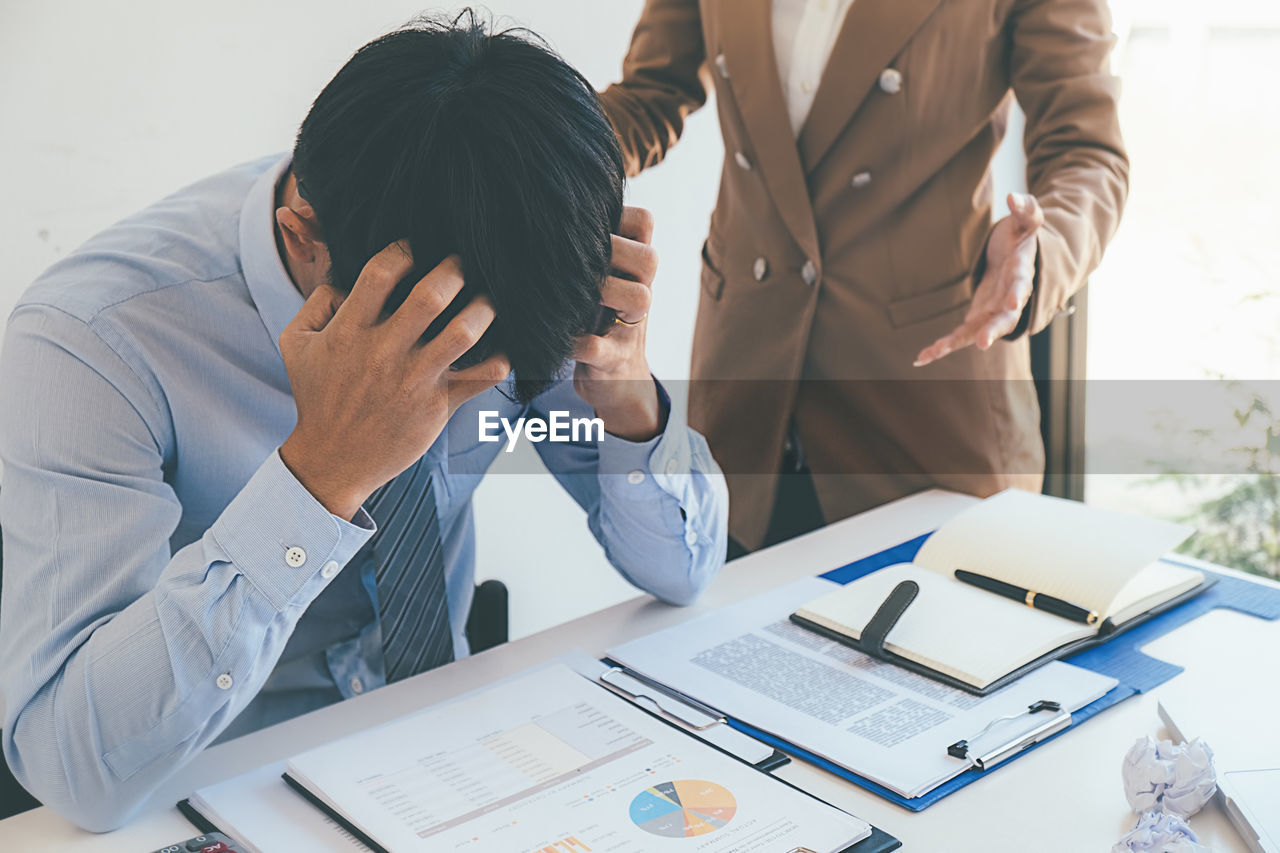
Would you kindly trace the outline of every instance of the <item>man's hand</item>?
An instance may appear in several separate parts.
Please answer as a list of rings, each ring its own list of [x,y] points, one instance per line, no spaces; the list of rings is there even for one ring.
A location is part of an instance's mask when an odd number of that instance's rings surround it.
[[[651,288],[657,269],[657,253],[650,245],[653,229],[653,214],[641,208],[625,207],[622,215],[618,235],[612,236],[612,269],[602,288],[602,302],[617,313],[618,320],[605,335],[587,334],[578,339],[574,354],[577,363],[574,380],[576,390],[603,421],[607,432],[632,441],[646,441],[662,431],[665,417],[645,356],[646,319],[652,298]]]
[[[296,427],[280,448],[281,459],[303,486],[334,515],[349,520],[373,491],[405,470],[427,451],[456,409],[468,399],[502,381],[511,370],[505,357],[497,354],[465,370],[452,371],[449,366],[476,343],[495,317],[490,300],[479,296],[457,314],[435,338],[423,344],[420,337],[460,291],[464,282],[458,258],[450,257],[419,281],[397,311],[387,315],[384,304],[396,285],[412,268],[412,255],[403,240],[384,249],[367,263],[348,297],[328,285],[317,288],[279,338],[298,413]]]
[[[1027,194],[1012,193],[1007,197],[1011,214],[999,221],[992,230],[986,249],[986,270],[974,293],[970,307],[961,325],[920,352],[915,362],[916,367],[928,364],[964,347],[975,345],[981,350],[987,350],[999,339],[1015,329],[1033,290],[1037,247],[1036,235],[1044,220],[1043,212],[1035,198]]]

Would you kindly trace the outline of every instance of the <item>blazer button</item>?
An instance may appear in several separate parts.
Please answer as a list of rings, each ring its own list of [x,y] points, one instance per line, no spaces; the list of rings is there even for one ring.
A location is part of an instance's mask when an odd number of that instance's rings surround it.
[[[768,271],[768,263],[765,257],[758,257],[753,264],[753,274],[756,281],[762,281],[767,277]]]
[[[739,150],[735,154],[735,161],[740,168],[746,171],[750,171],[752,168],[752,163],[745,153]]]
[[[903,76],[901,72],[893,68],[885,68],[879,76],[879,86],[885,93],[892,94],[896,94],[901,90],[903,81]]]
[[[862,171],[854,175],[851,180],[851,185],[855,188],[863,188],[870,184],[872,177],[871,173],[868,171]]]
[[[722,78],[727,79],[730,77],[729,71],[726,59],[722,52],[715,57],[714,63],[718,72]]]
[[[818,277],[816,265],[811,260],[807,260],[801,270],[801,275],[805,284],[812,287],[817,281]]]

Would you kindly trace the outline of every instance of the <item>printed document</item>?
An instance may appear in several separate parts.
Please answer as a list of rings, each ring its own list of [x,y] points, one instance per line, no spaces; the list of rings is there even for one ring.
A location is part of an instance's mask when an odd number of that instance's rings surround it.
[[[609,657],[630,669],[689,696],[729,716],[777,736],[909,798],[920,796],[969,768],[966,762],[947,755],[946,746],[967,739],[977,748],[1001,743],[1041,722],[1023,714],[1033,702],[1050,699],[1073,711],[1103,696],[1118,683],[1114,679],[1060,662],[1051,662],[997,692],[981,697],[950,687],[872,657],[794,625],[787,617],[801,605],[839,588],[839,584],[811,577],[610,650]],[[1016,718],[993,726],[978,743],[974,737],[996,718],[1008,715]]]
[[[696,850],[700,853],[774,853],[805,847],[817,853],[838,853],[870,834],[870,826],[702,743],[656,719],[560,664],[304,753],[288,762],[288,774],[379,844],[392,851],[454,851],[458,853],[657,853]]]

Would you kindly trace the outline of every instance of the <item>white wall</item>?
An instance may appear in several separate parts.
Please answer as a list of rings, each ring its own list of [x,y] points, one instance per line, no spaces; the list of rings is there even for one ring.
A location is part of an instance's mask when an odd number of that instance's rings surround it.
[[[143,0],[108,4],[89,0],[0,1],[0,316],[6,316],[23,289],[40,271],[98,230],[182,185],[238,162],[287,147],[311,100],[356,47],[425,9],[411,0],[224,0],[214,3]],[[513,634],[522,635],[629,596],[630,588],[612,574],[586,529],[582,514],[547,475],[501,473],[501,467],[531,470],[506,459],[477,495],[480,577],[502,577],[513,590]],[[658,216],[656,240],[662,259],[650,326],[650,359],[657,376],[685,379],[697,293],[698,255],[713,200],[722,152],[712,108],[691,120],[685,139],[667,163],[629,186],[630,202],[649,206]],[[643,0],[491,0],[489,8],[539,32],[601,88],[615,78]]]

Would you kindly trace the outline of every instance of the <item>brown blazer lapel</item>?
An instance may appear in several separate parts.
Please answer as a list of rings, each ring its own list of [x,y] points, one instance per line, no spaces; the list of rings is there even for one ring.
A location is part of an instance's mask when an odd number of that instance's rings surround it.
[[[721,49],[730,72],[729,79],[741,117],[754,147],[753,166],[759,173],[790,232],[809,258],[821,257],[810,198],[791,126],[778,72],[772,35],[771,0],[721,0],[718,10],[722,35]]]
[[[854,0],[848,11],[824,72],[810,112],[798,140],[799,153],[805,169],[812,170],[817,166],[872,88],[878,85],[879,76],[902,46],[937,6],[941,0]]]

